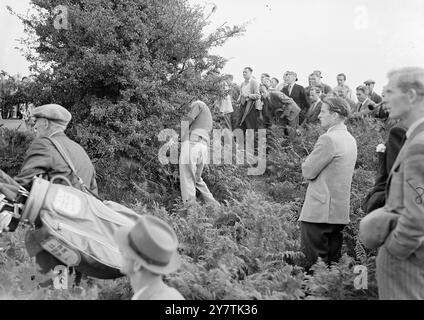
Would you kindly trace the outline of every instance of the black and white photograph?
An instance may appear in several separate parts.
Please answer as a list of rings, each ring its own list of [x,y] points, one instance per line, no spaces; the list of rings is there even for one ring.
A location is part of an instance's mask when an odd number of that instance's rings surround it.
[[[424,0],[295,0],[0,0],[0,300],[161,300],[161,304],[144,305],[153,319],[234,318],[268,319],[284,301],[324,300],[339,301],[424,300]],[[263,302],[281,301],[268,309]]]

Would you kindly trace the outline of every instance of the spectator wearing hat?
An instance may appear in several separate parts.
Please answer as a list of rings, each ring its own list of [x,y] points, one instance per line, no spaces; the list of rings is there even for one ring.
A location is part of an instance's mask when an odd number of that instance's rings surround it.
[[[368,80],[363,83],[368,87],[369,91],[369,96],[372,101],[377,104],[380,104],[382,101],[383,100],[382,97],[375,92],[374,91],[375,81],[373,80]]]
[[[329,97],[324,99],[319,118],[322,128],[328,129],[326,133],[320,136],[312,152],[306,159],[302,165],[302,175],[309,183],[299,220],[301,229],[301,245],[307,260],[307,269],[315,263],[321,257],[326,264],[338,261],[341,255],[342,239],[342,231],[349,221],[351,183],[357,156],[357,146],[355,138],[349,133],[344,123],[348,116],[348,105],[343,99],[336,97]]]
[[[298,106],[301,110],[299,115],[298,124],[302,123],[305,119],[305,115],[309,109],[309,104],[306,97],[305,88],[302,86],[297,84],[296,81],[298,81],[297,74],[292,71],[286,71],[284,76],[287,84],[281,91],[287,96],[293,99]]]
[[[358,102],[355,107],[352,114],[354,116],[362,116],[370,114],[376,109],[377,105],[370,99],[369,94],[369,88],[363,85],[361,85],[356,88],[356,94],[358,101]]]
[[[337,75],[337,81],[338,85],[332,90],[335,92],[337,92],[341,90],[343,91],[343,96],[351,100],[353,100],[353,96],[352,91],[350,88],[350,87],[345,84],[347,78],[345,74],[343,73],[341,73]],[[341,95],[336,94],[339,96]]]
[[[95,177],[95,169],[89,157],[84,149],[77,143],[68,138],[64,132],[72,117],[69,111],[57,104],[48,104],[33,109],[31,116],[34,123],[34,130],[36,134],[36,138],[29,147],[20,172],[15,178],[19,184],[29,189],[32,184],[33,177],[41,175],[49,179],[57,175],[63,175],[72,183],[73,187],[82,190],[82,187],[77,178],[72,172],[68,165],[52,143],[47,137],[52,137],[59,142],[70,158],[74,165],[77,172],[91,192],[97,194],[97,183]]]
[[[69,111],[57,104],[48,104],[33,109],[31,116],[36,137],[29,147],[26,154],[22,167],[18,175],[14,179],[21,185],[29,190],[32,186],[33,178],[40,175],[49,180],[55,176],[61,175],[67,178],[75,188],[83,190],[83,187],[76,176],[72,172],[70,168],[56,148],[48,138],[49,137],[54,138],[63,148],[72,162],[78,175],[83,181],[86,187],[94,194],[98,193],[96,178],[95,169],[89,157],[82,146],[68,138],[64,132],[72,117]],[[26,236],[25,243],[31,256],[35,256],[42,273],[47,273],[56,266],[63,264],[59,260],[43,249],[39,244],[40,225],[36,224],[34,230],[30,230]],[[81,278],[81,274],[77,272],[77,277],[75,281],[78,284]]]
[[[162,276],[175,272],[180,266],[180,257],[177,251],[178,245],[178,239],[173,229],[163,220],[151,215],[143,215],[133,227],[118,230],[115,235],[115,240],[122,254],[123,262],[121,272],[129,277],[134,294],[131,300],[184,300],[184,297],[175,289],[166,285],[163,281]]]

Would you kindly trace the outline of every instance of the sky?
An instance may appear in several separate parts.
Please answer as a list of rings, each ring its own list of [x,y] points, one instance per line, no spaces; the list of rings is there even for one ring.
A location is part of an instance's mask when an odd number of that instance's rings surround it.
[[[424,1],[420,0],[294,0],[215,0],[211,1],[197,0],[187,0],[192,4],[206,4],[209,11],[214,3],[217,8],[210,18],[211,23],[205,30],[206,34],[224,23],[228,25],[248,23],[245,35],[241,37],[230,39],[224,46],[213,49],[212,53],[221,55],[229,60],[222,72],[232,74],[236,82],[242,82],[242,69],[247,66],[252,67],[257,78],[264,72],[281,79],[284,72],[290,70],[297,72],[300,84],[306,86],[308,75],[315,70],[321,70],[324,82],[334,87],[336,83],[336,74],[344,72],[347,76],[347,84],[353,89],[369,78],[376,80],[375,90],[380,93],[386,81],[386,74],[392,69],[405,66],[424,66]],[[0,69],[12,74],[28,75],[28,63],[15,48],[18,44],[17,39],[24,36],[23,28],[18,19],[8,13],[5,7],[9,4],[16,12],[25,13],[29,7],[29,0],[0,0]]]

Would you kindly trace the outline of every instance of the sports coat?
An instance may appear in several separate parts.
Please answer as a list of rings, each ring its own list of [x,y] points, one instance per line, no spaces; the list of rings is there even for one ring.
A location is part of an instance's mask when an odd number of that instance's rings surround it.
[[[350,196],[352,178],[357,157],[357,146],[355,138],[349,133],[345,124],[339,124],[329,129],[325,134],[320,136],[312,152],[302,165],[302,173],[304,178],[309,181],[305,199],[299,219],[301,221],[315,223],[340,224],[349,224]]]
[[[295,83],[293,86],[291,93],[289,94],[288,86],[283,87],[282,92],[289,97],[293,99],[296,104],[298,105],[301,110],[301,112],[305,113],[309,108],[309,103],[308,103],[304,87]]]
[[[384,207],[373,211],[360,222],[360,235],[365,245],[372,247],[383,245],[390,254],[400,260],[410,260],[424,265],[424,144],[424,123],[421,123],[411,134],[407,139],[391,169],[387,182],[386,189],[386,203]],[[385,229],[381,227],[384,223],[387,227]]]
[[[81,190],[81,186],[69,167],[54,145],[46,138],[37,138],[32,143],[27,151],[20,173],[14,179],[21,185],[29,189],[32,185],[32,180],[34,176],[42,175],[49,180],[56,175],[62,175],[69,179],[73,186]],[[57,132],[53,136],[62,146],[66,151],[78,174],[82,179],[90,191],[96,194],[98,191],[95,176],[95,169],[89,157],[84,149],[77,143],[68,138],[64,132]]]

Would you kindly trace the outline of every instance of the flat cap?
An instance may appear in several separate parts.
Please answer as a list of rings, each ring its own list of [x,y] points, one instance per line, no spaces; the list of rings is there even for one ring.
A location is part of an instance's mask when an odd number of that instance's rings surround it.
[[[364,82],[365,85],[371,84],[375,84],[375,81],[370,79]]]
[[[57,104],[49,104],[34,108],[31,115],[36,118],[45,118],[51,121],[57,122],[59,124],[65,126],[71,121],[72,117],[71,113],[68,110],[61,106]]]

